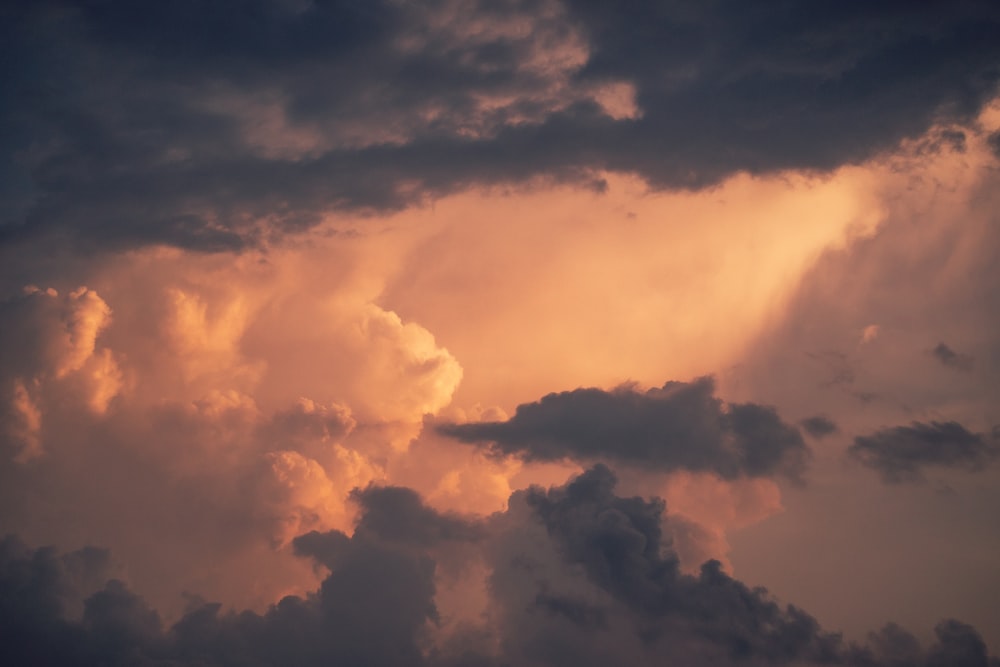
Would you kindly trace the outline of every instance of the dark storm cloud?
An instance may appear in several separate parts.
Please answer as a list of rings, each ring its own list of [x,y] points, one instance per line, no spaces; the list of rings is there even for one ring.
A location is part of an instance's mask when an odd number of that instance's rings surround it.
[[[914,637],[894,624],[871,636],[868,645],[847,644],[800,609],[775,603],[763,588],[752,589],[722,572],[717,561],[708,561],[697,576],[683,574],[664,530],[664,502],[616,496],[614,473],[599,465],[560,487],[516,492],[508,510],[476,524],[435,513],[408,489],[370,489],[355,497],[363,509],[358,531],[351,537],[337,531],[304,535],[296,540],[296,549],[330,570],[319,589],[306,597],[288,596],[263,613],[222,611],[220,605],[198,603],[171,628],[121,581],[112,579],[88,591],[80,614],[72,614],[65,603],[83,590],[77,585],[80,563],[99,571],[108,557],[98,550],[59,556],[53,548],[31,550],[11,537],[0,541],[0,654],[3,664],[84,665],[264,666],[337,664],[394,666],[597,665],[617,657],[637,666],[665,664],[718,665],[840,664],[861,667],[997,667],[975,629],[952,619],[937,626],[937,642],[925,651]],[[453,538],[449,530],[414,540],[403,519],[373,527],[368,513],[384,511],[389,505],[400,505],[424,527],[463,523],[477,526],[479,545],[496,570],[491,576],[492,625],[483,642],[461,633],[432,645],[427,632],[440,621],[435,601],[435,550]]]
[[[934,630],[937,641],[927,652],[923,651],[915,637],[895,624],[889,624],[880,631],[869,635],[869,646],[854,651],[858,665],[882,665],[894,667],[922,666],[929,667],[996,667],[1000,662],[997,658],[991,658],[984,643],[976,630],[970,626],[952,619],[939,622]]]
[[[355,528],[355,537],[364,537],[405,547],[425,549],[446,543],[474,542],[482,538],[484,528],[478,523],[459,516],[440,513],[425,505],[416,491],[403,487],[382,487],[370,486],[365,489],[355,489],[350,496],[362,512]],[[338,531],[324,532],[311,531],[294,539],[293,545],[297,555],[310,557],[331,569],[335,569],[338,556],[350,543],[350,538]]]
[[[957,422],[934,422],[928,423],[914,422],[908,426],[899,426],[880,430],[870,435],[857,437],[848,451],[852,457],[879,473],[884,481],[891,483],[922,480],[925,468],[946,468],[966,470],[973,472],[980,471],[994,459],[1000,451],[995,441],[984,435],[971,432]]]
[[[363,514],[356,528],[356,532],[374,534],[383,539],[403,542],[419,546],[428,546],[447,541],[474,541],[482,535],[479,526],[460,517],[442,514],[424,505],[416,491],[402,487],[369,487],[363,490],[355,490],[350,497],[363,508]]]
[[[4,664],[61,665],[118,664],[223,665],[425,665],[421,646],[426,625],[439,619],[434,600],[436,564],[430,548],[447,541],[472,539],[473,524],[429,510],[412,490],[398,488],[368,489],[354,495],[363,512],[355,534],[350,537],[338,531],[308,533],[294,540],[295,551],[330,569],[317,592],[304,598],[286,597],[263,614],[223,612],[218,604],[200,604],[169,629],[164,628],[158,615],[120,581],[112,579],[88,591],[81,618],[72,616],[67,604],[78,594],[81,567],[99,570],[107,559],[106,553],[90,549],[59,556],[52,547],[32,551],[12,537],[0,541],[0,661]],[[401,517],[385,515],[399,509]]]
[[[819,415],[804,419],[800,423],[803,429],[810,435],[815,438],[822,438],[837,432],[839,429],[836,423],[826,416]]]
[[[956,352],[944,343],[942,342],[931,350],[931,354],[939,361],[943,364],[961,371],[971,371],[973,363],[973,358],[969,355]]]
[[[821,632],[816,620],[794,607],[781,608],[760,589],[752,590],[723,573],[717,561],[706,561],[697,577],[680,573],[678,557],[662,534],[665,507],[662,501],[619,497],[614,494],[616,478],[608,468],[598,465],[561,488],[527,491],[526,502],[536,513],[568,562],[583,566],[589,580],[608,593],[638,619],[651,652],[668,656],[682,637],[697,637],[703,649],[715,653],[707,660],[762,660],[768,664],[792,661],[831,662],[839,648],[839,637]]]
[[[968,625],[952,619],[939,623],[934,630],[939,643],[933,647],[929,653],[927,661],[928,667],[972,667],[978,665],[987,665],[995,667],[1000,661],[989,657],[986,647],[974,628]]]
[[[609,391],[592,388],[549,394],[536,403],[521,404],[509,421],[441,425],[438,431],[465,442],[489,442],[497,453],[521,455],[529,460],[605,460],[664,471],[681,470],[713,472],[726,479],[782,473],[795,478],[802,472],[809,452],[798,430],[782,421],[773,408],[750,403],[726,405],[714,395],[714,381],[708,376],[689,383],[668,381],[663,387],[642,392],[628,386]]]
[[[523,182],[537,176],[590,182],[600,168],[638,173],[657,187],[703,187],[741,170],[757,173],[787,168],[826,169],[862,159],[938,122],[966,122],[996,91],[1000,46],[1000,8],[990,0],[959,2],[737,2],[694,3],[486,0],[475,2],[381,2],[262,0],[235,2],[22,1],[5,3],[0,22],[0,82],[2,237],[5,241],[48,234],[106,246],[166,243],[205,250],[238,248],[312,225],[329,209],[387,210],[474,184]],[[605,84],[633,85],[639,115],[608,114],[595,91]],[[580,62],[564,59],[576,48]]]
[[[159,619],[123,598],[120,581],[110,580],[104,585],[108,572],[108,553],[93,548],[60,556],[53,547],[30,549],[14,537],[8,536],[0,540],[0,656],[4,664],[29,664],[45,666],[86,664],[93,661],[97,645],[108,642],[117,610],[121,611],[119,624],[124,631],[134,630],[143,635],[151,622],[154,635],[159,629]],[[100,577],[100,584],[89,590],[85,581]],[[86,596],[82,616],[73,613],[82,600]]]
[[[553,595],[541,590],[535,598],[535,606],[551,614],[561,616],[565,618],[582,629],[589,630],[599,630],[607,628],[607,609],[591,605],[568,596]]]
[[[626,664],[801,665],[833,664],[863,666],[926,666],[947,664],[992,667],[1000,663],[988,657],[984,642],[972,627],[950,619],[936,626],[937,642],[926,651],[912,635],[892,624],[872,636],[867,645],[844,642],[840,635],[824,631],[813,617],[799,608],[779,605],[763,588],[751,588],[724,573],[716,560],[706,562],[695,577],[679,571],[677,557],[662,528],[671,521],[661,500],[619,497],[615,492],[616,477],[607,467],[595,466],[563,486],[515,493],[510,503],[512,515],[522,502],[542,524],[558,555],[553,571],[581,568],[586,582],[607,594],[602,603],[594,603],[594,592],[579,582],[540,585],[532,610],[541,608],[546,614],[529,613],[531,624],[510,624],[527,636],[506,638],[511,664],[592,665],[609,664],[602,654],[608,643]],[[504,598],[510,572],[522,567],[522,579],[538,579],[545,571],[539,562],[545,557],[528,549],[528,556],[508,565],[500,561],[494,583],[497,596]],[[504,600],[510,610],[523,608],[515,596]],[[534,537],[525,535],[521,544],[529,544]]]
[[[38,564],[46,551],[18,555],[0,550],[0,603],[4,621],[0,655],[4,664],[61,665],[286,665],[361,664],[384,665],[423,665],[418,641],[423,624],[437,616],[433,602],[434,563],[430,559],[365,539],[345,538],[335,558],[335,566],[317,593],[306,598],[287,597],[260,616],[250,611],[221,613],[219,605],[209,604],[192,611],[165,633],[158,615],[120,581],[112,580],[86,600],[82,620],[67,619],[61,610],[62,579]],[[328,560],[334,555],[320,552],[316,557]]]

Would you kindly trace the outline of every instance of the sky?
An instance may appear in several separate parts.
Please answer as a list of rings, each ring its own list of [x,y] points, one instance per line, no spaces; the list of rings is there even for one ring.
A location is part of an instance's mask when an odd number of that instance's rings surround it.
[[[572,665],[1000,667],[1000,5],[990,0],[873,1],[309,0],[8,0],[0,13],[0,663],[33,665],[534,667]]]

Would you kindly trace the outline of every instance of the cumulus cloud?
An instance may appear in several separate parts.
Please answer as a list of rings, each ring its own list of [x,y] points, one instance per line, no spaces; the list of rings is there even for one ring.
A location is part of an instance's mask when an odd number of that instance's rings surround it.
[[[925,469],[929,468],[966,470],[972,472],[982,471],[1000,452],[1000,448],[990,436],[971,432],[957,422],[914,422],[910,425],[886,428],[865,436],[858,436],[848,451],[853,458],[879,473],[884,482],[893,483],[922,480]]]
[[[45,290],[29,285],[21,295],[0,302],[0,321],[4,324],[0,339],[0,414],[0,429],[5,433],[0,448],[6,456],[25,461],[41,456],[45,451],[42,433],[48,406],[65,402],[98,415],[104,414],[123,386],[122,371],[112,351],[98,342],[99,335],[111,324],[111,308],[94,290],[83,287],[62,294],[51,288]]]
[[[783,497],[776,478],[800,479],[810,454],[801,434],[858,433],[853,455],[885,476],[910,480],[934,469],[983,468],[994,455],[996,392],[997,105],[1000,17],[995,3],[817,2],[802,10],[785,1],[605,5],[587,0],[248,1],[244,3],[12,0],[0,9],[0,89],[0,294],[38,285],[0,303],[0,527],[34,544],[59,544],[69,555],[5,544],[1,576],[15,634],[8,661],[53,663],[350,664],[641,664],[680,663],[985,664],[983,644],[969,627],[947,621],[930,650],[894,626],[855,648],[732,576],[791,587],[820,618],[854,632],[905,593],[950,599],[989,633],[994,571],[974,556],[988,548],[997,485],[972,483],[933,516],[919,507],[847,521],[889,491],[873,477],[831,465],[842,438],[828,438],[811,464],[819,483]],[[901,536],[914,512],[935,529],[953,530],[949,557],[916,559]],[[817,548],[825,539],[872,547],[858,567],[831,567],[846,549]],[[553,387],[613,387],[627,377],[644,383],[611,390],[577,389],[513,408]],[[747,339],[774,328],[776,355],[758,354]],[[904,604],[907,622],[919,627],[938,604]],[[623,494],[603,467],[560,483],[595,461],[621,467]],[[129,568],[112,572],[103,551],[74,550],[93,543],[108,546]],[[865,590],[865,610],[847,610],[848,588]],[[719,372],[720,392],[709,381],[650,383]],[[800,577],[800,565],[824,569],[821,583]],[[758,380],[729,381],[739,368],[760,370]],[[729,532],[788,509],[755,531]],[[443,507],[479,512],[477,520],[441,511]]]
[[[469,541],[477,539],[478,532],[475,526],[463,518],[440,513],[426,506],[416,492],[404,487],[369,487],[365,489],[352,491],[351,498],[365,510],[356,527],[356,532],[371,533],[387,539],[423,546],[449,541]]]
[[[560,618],[546,608],[547,621],[536,613],[537,628],[522,628],[526,636],[517,639],[522,660],[544,664],[601,664],[616,653],[639,665],[672,660],[689,664],[728,664],[746,661],[770,664],[794,661],[810,664],[830,659],[841,650],[838,637],[822,632],[814,619],[794,607],[782,608],[762,590],[752,590],[723,573],[717,561],[707,561],[696,576],[681,573],[678,558],[663,534],[664,504],[657,499],[623,498],[614,493],[616,478],[610,470],[599,465],[559,488],[528,490],[520,499],[541,522],[557,557],[551,569],[571,564],[582,570],[582,579],[556,580],[547,590],[577,601],[580,606],[597,604],[609,618],[621,619],[602,631],[582,626],[567,634],[567,628],[577,626],[572,616]],[[527,560],[537,578],[548,573],[543,565]],[[596,636],[581,644],[584,633]],[[551,644],[541,638],[552,634]]]
[[[353,536],[340,531],[310,532],[295,539],[296,553],[312,560],[326,572],[318,590],[304,596],[288,596],[262,612],[222,610],[221,605],[194,600],[186,615],[170,626],[121,580],[107,577],[107,553],[92,549],[61,555],[51,548],[32,550],[11,537],[0,542],[0,614],[9,633],[0,650],[3,661],[29,660],[33,664],[311,665],[328,664],[427,665],[596,665],[623,659],[637,666],[677,662],[690,665],[802,665],[995,667],[976,629],[950,619],[936,626],[936,642],[924,649],[915,637],[893,623],[870,635],[867,644],[846,643],[799,608],[779,604],[764,589],[751,588],[723,573],[715,561],[707,561],[697,575],[683,574],[664,530],[664,504],[661,500],[617,496],[615,474],[599,465],[560,486],[515,492],[506,511],[483,520],[436,513],[416,493],[401,487],[370,487],[353,495],[362,512]],[[457,545],[465,545],[464,558],[483,559],[489,564],[488,613],[443,636],[432,632],[442,621],[437,602],[441,560]],[[79,614],[70,612],[73,599],[82,601]]]
[[[222,2],[196,10],[174,3],[139,11],[130,2],[89,3],[49,0],[9,3],[5,11],[4,60],[21,64],[4,79],[4,191],[3,239],[68,235],[86,243],[126,246],[165,243],[204,250],[243,248],[317,223],[329,209],[388,209],[473,185],[522,182],[538,177],[589,183],[601,169],[639,174],[657,187],[704,187],[742,170],[756,173],[795,168],[824,170],[862,160],[941,121],[968,121],[995,92],[1000,16],[988,0],[939,7],[890,3],[825,3],[821,10],[796,10],[777,0],[748,7],[734,0],[703,6],[638,2],[615,8],[583,0],[448,2],[307,3],[256,0],[238,13]]]
[[[644,392],[628,385],[609,391],[592,388],[549,394],[536,403],[522,404],[508,421],[439,425],[440,432],[465,442],[489,444],[499,454],[518,454],[528,460],[553,461],[564,459],[601,460],[662,470],[711,471],[726,479],[783,474],[796,479],[803,470],[809,452],[798,430],[782,421],[773,408],[750,403],[726,404],[715,396],[713,378],[704,377],[691,382],[671,382]]]
[[[91,269],[100,288],[32,288],[0,304],[0,531],[16,532],[37,543],[82,544],[95,539],[130,561],[133,584],[169,618],[180,612],[182,591],[193,590],[226,603],[260,608],[286,592],[303,590],[315,581],[309,567],[290,556],[292,538],[311,530],[347,529],[351,524],[350,490],[384,478],[390,461],[404,455],[425,417],[447,404],[461,376],[461,367],[426,329],[370,302],[347,282],[312,289],[300,265],[283,264],[280,272],[261,261],[190,264],[174,253],[152,253],[129,256],[116,266]],[[272,575],[254,586],[245,583],[255,567],[268,567]]]

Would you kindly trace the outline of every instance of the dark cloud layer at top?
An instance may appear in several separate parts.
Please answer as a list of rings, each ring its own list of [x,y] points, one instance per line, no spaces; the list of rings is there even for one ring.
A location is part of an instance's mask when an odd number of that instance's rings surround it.
[[[935,123],[968,121],[994,93],[1000,61],[1000,8],[990,0],[959,2],[736,2],[695,3],[487,0],[476,2],[376,2],[268,0],[229,3],[26,0],[5,3],[0,15],[0,82],[2,241],[51,234],[102,246],[165,243],[204,250],[237,248],[315,224],[328,209],[391,209],[470,185],[521,182],[539,176],[588,182],[596,169],[636,172],[658,187],[703,187],[743,169],[755,173],[787,168],[826,169],[865,158]],[[625,95],[634,89],[635,110],[615,111],[601,101],[609,89]]]
[[[689,383],[673,382],[642,392],[628,386],[609,391],[592,388],[549,394],[536,403],[521,404],[509,421],[441,425],[440,432],[466,442],[491,442],[495,452],[523,455],[527,460],[605,460],[666,471],[680,470],[713,472],[728,480],[741,476],[763,476],[782,473],[796,479],[803,470],[809,452],[798,430],[782,421],[773,408],[750,403],[725,405],[714,394],[714,381],[708,376]]]
[[[61,665],[171,665],[176,666],[355,665],[406,666],[599,665],[615,659],[631,665],[846,665],[856,667],[997,667],[974,628],[951,619],[936,626],[937,642],[926,650],[906,631],[891,623],[861,646],[824,631],[805,611],[776,603],[763,589],[752,589],[722,572],[717,561],[708,561],[696,577],[680,573],[675,552],[663,535],[664,503],[615,495],[615,477],[607,468],[595,467],[562,487],[516,492],[509,510],[486,520],[465,522],[478,532],[477,544],[493,567],[490,588],[492,637],[462,632],[432,642],[429,633],[440,621],[435,599],[438,556],[451,537],[424,540],[398,539],[401,523],[346,535],[336,531],[304,535],[295,542],[298,551],[324,565],[330,571],[315,594],[286,597],[263,613],[224,611],[216,604],[197,603],[176,623],[166,628],[160,616],[120,580],[109,579],[82,589],[79,582],[103,574],[107,553],[91,550],[59,556],[52,548],[31,550],[12,537],[0,541],[0,657],[4,664]],[[437,515],[406,489],[378,489],[359,495],[363,523],[384,502],[405,504],[424,527],[464,521]],[[67,604],[82,592],[86,595],[79,611]]]
[[[924,469],[929,467],[961,469],[975,472],[981,470],[1000,453],[1000,447],[987,436],[969,431],[957,422],[934,422],[928,423],[915,422],[908,426],[899,426],[880,430],[870,435],[857,437],[848,451],[852,457],[878,472],[884,481],[891,483],[922,480]]]

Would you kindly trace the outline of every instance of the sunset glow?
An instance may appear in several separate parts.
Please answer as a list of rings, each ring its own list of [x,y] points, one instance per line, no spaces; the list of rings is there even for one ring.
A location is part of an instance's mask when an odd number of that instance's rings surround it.
[[[256,0],[236,4],[47,0],[2,9],[4,156],[0,193],[0,663],[15,665],[708,665],[996,666],[1000,658],[1000,441],[1000,10],[992,3],[654,3]]]

